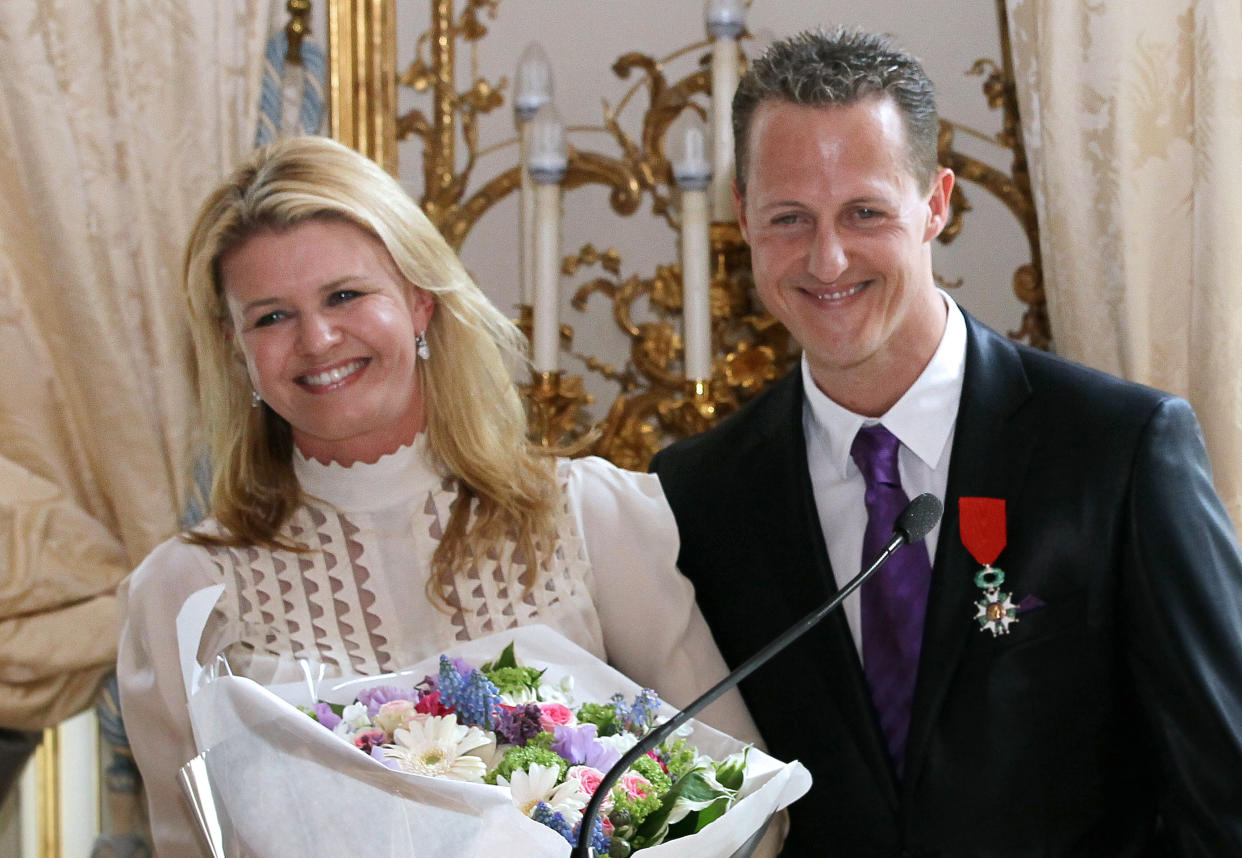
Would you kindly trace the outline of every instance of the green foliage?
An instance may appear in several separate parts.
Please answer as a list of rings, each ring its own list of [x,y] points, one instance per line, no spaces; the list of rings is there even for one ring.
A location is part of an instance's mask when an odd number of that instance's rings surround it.
[[[719,816],[732,804],[736,791],[725,787],[718,781],[714,767],[707,763],[694,769],[675,782],[664,798],[663,805],[644,819],[632,840],[635,850],[695,833]]]
[[[677,738],[671,745],[667,743],[661,746],[658,752],[664,761],[671,779],[675,782],[694,768],[699,754],[694,747],[688,744],[684,738]]]
[[[649,756],[641,756],[631,765],[630,770],[642,775],[651,785],[652,792],[659,797],[663,797],[668,792],[672,785],[672,781],[662,768],[659,761]]]
[[[498,689],[503,694],[516,694],[525,690],[536,691],[544,671],[529,667],[520,666],[517,662],[512,641],[495,661],[483,665],[480,670]]]
[[[480,669],[482,672],[486,673],[496,669],[514,667],[518,667],[515,654],[514,645],[511,641],[504,649],[495,661],[484,664]]]
[[[559,769],[558,780],[563,778],[568,768],[568,762],[547,747],[540,747],[532,742],[523,747],[513,747],[507,750],[495,770],[487,775],[486,782],[494,785],[499,777],[504,777],[507,781],[515,770],[526,770],[532,763],[547,766],[554,766]]]
[[[537,691],[539,680],[543,672],[534,668],[524,667],[502,667],[484,672],[487,677],[498,689],[503,694],[517,694],[523,691]]]
[[[616,714],[615,705],[610,703],[583,703],[577,713],[578,724],[595,724],[597,728],[597,736],[605,736],[614,735],[619,732],[619,726],[616,721]]]
[[[640,825],[646,817],[661,808],[661,797],[652,789],[647,791],[647,795],[643,797],[631,796],[622,786],[618,785],[613,788],[612,794],[614,803],[614,810],[618,810],[628,814],[632,826],[636,827]]]
[[[749,746],[742,751],[732,755],[714,764],[717,778],[722,786],[735,792],[740,789],[745,779],[748,754],[751,748]]]
[[[527,741],[527,748],[536,747],[550,750],[552,744],[555,740],[554,734],[548,731],[544,731],[537,734]]]

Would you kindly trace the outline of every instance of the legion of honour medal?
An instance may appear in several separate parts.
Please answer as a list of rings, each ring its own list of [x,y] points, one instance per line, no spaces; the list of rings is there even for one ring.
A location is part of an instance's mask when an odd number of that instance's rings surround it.
[[[974,618],[982,631],[989,631],[995,636],[1008,633],[1010,624],[1017,622],[1016,607],[1011,598],[1011,593],[1001,589],[1005,580],[1004,571],[992,565],[1006,545],[1007,539],[1004,499],[971,497],[961,497],[959,501],[960,534],[963,544],[982,567],[974,578],[974,583],[983,593],[973,604],[976,611]]]

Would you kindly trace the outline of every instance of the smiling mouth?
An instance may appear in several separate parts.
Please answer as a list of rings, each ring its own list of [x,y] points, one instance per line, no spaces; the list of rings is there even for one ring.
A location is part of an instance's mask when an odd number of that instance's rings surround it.
[[[835,292],[825,292],[821,293],[808,291],[808,294],[820,301],[827,301],[844,299],[859,293],[869,285],[871,281],[867,280],[859,283],[847,289]]]
[[[367,359],[356,359],[347,363],[321,372],[301,376],[296,380],[302,385],[313,388],[330,386],[361,370],[367,363]]]

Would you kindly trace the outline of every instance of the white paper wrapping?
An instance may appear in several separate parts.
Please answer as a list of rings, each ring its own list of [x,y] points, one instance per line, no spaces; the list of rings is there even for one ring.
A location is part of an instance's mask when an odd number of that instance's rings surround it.
[[[505,787],[464,783],[393,771],[330,732],[294,706],[314,703],[312,696],[335,703],[350,703],[361,689],[378,685],[411,686],[438,671],[439,654],[392,675],[324,680],[313,690],[306,682],[265,687],[238,676],[212,677],[194,658],[203,629],[222,588],[214,586],[193,595],[180,612],[177,623],[191,719],[200,756],[183,777],[198,785],[200,815],[205,803],[213,803],[218,817],[219,853],[229,858],[348,855],[456,856],[486,858],[502,855],[567,858],[571,847],[559,834],[519,813]],[[783,763],[753,748],[742,797],[725,815],[696,834],[640,851],[651,858],[731,858],[777,812],[809,790],[811,776],[799,762]],[[511,641],[521,664],[546,669],[550,682],[572,675],[576,702],[602,702],[618,691],[631,698],[641,687],[546,626],[527,626],[464,643],[445,653],[477,665],[495,659]],[[744,749],[744,744],[692,719],[690,743],[715,760]],[[204,771],[210,786],[209,802],[202,801]]]

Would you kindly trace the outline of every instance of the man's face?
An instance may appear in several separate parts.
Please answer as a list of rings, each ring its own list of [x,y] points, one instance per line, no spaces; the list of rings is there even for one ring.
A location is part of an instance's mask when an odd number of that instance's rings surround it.
[[[945,225],[953,173],[942,169],[929,189],[920,185],[909,169],[905,132],[898,109],[888,97],[874,97],[846,106],[810,107],[774,100],[759,104],[749,130],[748,169],[745,199],[735,196],[741,231],[751,247],[752,266],[759,295],[768,310],[787,327],[805,351],[814,379],[830,396],[844,378],[873,379],[891,371],[919,373],[934,352],[944,326],[944,306],[934,287],[929,243]]]

